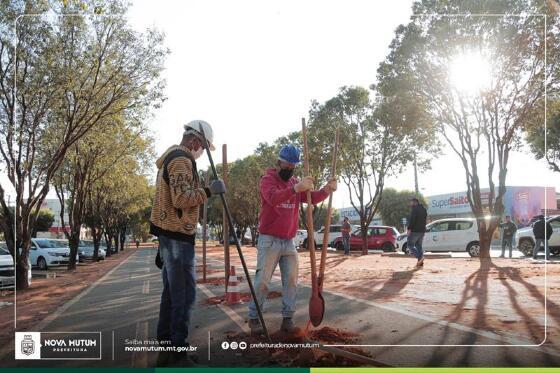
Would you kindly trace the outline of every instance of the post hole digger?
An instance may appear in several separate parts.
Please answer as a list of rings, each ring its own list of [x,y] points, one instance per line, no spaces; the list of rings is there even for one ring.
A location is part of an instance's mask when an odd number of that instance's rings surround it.
[[[256,295],[249,271],[240,246],[239,238],[234,234],[233,236],[237,250],[244,272],[253,299],[256,299]],[[209,148],[204,129],[201,126],[201,133],[203,140],[203,145],[206,151],[214,177],[218,179],[217,171]],[[220,197],[228,222],[229,227],[231,232],[235,232],[235,229],[230,211],[224,194],[221,192]],[[257,301],[255,302],[259,320],[261,324],[264,334],[268,341],[271,341],[271,339],[263,317],[261,308]]]
[[[316,327],[321,324],[324,315],[325,303],[322,294],[328,242],[328,234],[330,227],[332,203],[332,192],[329,197],[324,234],[319,270],[318,276],[316,270],[315,245],[314,239],[308,240],[310,253],[311,280],[312,286],[312,292],[309,304],[309,315],[312,325]],[[307,191],[307,204],[306,217],[308,237],[313,237],[314,232],[313,221],[313,206],[310,193]],[[302,118],[302,130],[304,150],[304,167],[305,175],[309,177],[309,154],[307,138],[307,129],[304,118]],[[336,177],[336,162],[339,134],[337,129],[335,136],[331,174],[331,180]]]
[[[324,235],[322,244],[322,248],[320,261],[319,272],[317,279],[317,284],[319,297],[323,300],[322,293],[324,281],[324,275],[326,263],[327,250],[329,242],[329,235],[331,220],[332,201],[333,197],[331,193],[328,202],[325,224],[324,229]],[[335,139],[333,151],[333,155],[331,169],[331,178],[336,178],[337,153],[339,141],[339,133],[338,128],[335,133]],[[317,324],[313,326],[318,326],[322,321],[324,314],[324,299],[323,301],[323,309],[321,313],[320,312],[321,318],[317,318],[315,321]],[[320,314],[317,312],[317,317]]]
[[[310,256],[311,277],[312,291],[309,306],[309,314],[310,320],[313,326],[318,326],[322,320],[324,312],[324,300],[321,293],[319,291],[317,280],[315,249],[315,243],[313,239],[307,239]],[[307,206],[306,213],[306,221],[308,237],[313,237],[314,233],[313,218],[313,207],[311,193],[307,190],[306,195]],[[304,172],[305,176],[309,176],[310,172],[309,161],[309,154],[307,138],[307,129],[304,118],[302,118],[302,131],[304,150]]]

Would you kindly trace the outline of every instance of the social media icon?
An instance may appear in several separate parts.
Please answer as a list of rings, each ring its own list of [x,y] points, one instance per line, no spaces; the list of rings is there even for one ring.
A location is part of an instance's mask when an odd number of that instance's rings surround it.
[[[239,344],[239,348],[243,350],[245,350],[247,347],[247,343],[243,341],[244,342],[240,342]]]
[[[235,342],[231,342],[230,346],[232,350],[236,350],[238,347],[238,343],[234,341]]]
[[[223,342],[221,346],[222,346],[222,349],[227,350],[230,346],[230,344],[226,341],[224,342]]]

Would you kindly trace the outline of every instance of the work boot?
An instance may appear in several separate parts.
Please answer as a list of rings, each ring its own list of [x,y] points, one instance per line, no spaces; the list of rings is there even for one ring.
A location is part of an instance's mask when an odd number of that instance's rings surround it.
[[[292,318],[283,318],[283,320],[280,328],[282,332],[289,333],[294,333],[298,331],[298,329],[294,324],[292,320]]]
[[[251,331],[251,335],[254,336],[262,335],[263,333],[263,329],[262,327],[259,319],[249,319],[249,326]]]

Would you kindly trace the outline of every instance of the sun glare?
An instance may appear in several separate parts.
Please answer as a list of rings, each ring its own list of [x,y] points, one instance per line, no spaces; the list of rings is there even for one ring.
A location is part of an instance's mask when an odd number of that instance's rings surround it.
[[[460,92],[471,95],[475,95],[489,87],[491,82],[491,65],[488,59],[478,52],[469,52],[458,55],[453,58],[449,67],[449,77],[451,85]]]

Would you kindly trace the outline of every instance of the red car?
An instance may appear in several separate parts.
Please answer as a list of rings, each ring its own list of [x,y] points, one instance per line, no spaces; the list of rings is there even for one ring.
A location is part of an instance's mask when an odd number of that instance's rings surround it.
[[[368,249],[372,250],[395,251],[397,236],[398,238],[399,232],[394,227],[384,226],[370,226],[368,229],[368,234],[367,238],[368,244]],[[362,238],[360,229],[356,229],[350,236],[350,250],[362,250]],[[338,250],[343,250],[344,248],[342,240],[342,237],[337,237],[334,242],[334,247]]]

